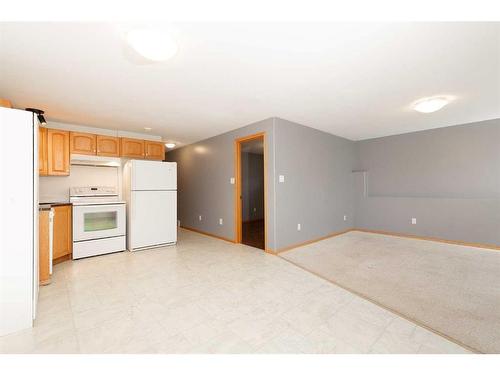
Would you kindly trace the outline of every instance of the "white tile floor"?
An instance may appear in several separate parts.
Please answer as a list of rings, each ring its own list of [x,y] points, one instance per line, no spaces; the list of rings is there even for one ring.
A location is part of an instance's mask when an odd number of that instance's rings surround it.
[[[40,289],[38,318],[33,329],[0,338],[0,353],[468,353],[465,349],[344,290],[277,257],[243,245],[235,245],[181,229],[178,246],[132,253],[126,252],[63,263],[55,266],[52,284]]]

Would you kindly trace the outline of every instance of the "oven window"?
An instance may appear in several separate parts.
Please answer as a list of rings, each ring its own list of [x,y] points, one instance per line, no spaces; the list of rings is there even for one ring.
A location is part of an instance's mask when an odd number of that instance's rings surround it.
[[[94,212],[84,213],[84,232],[90,232],[106,230],[113,229],[117,228],[117,211],[110,211],[108,212]]]

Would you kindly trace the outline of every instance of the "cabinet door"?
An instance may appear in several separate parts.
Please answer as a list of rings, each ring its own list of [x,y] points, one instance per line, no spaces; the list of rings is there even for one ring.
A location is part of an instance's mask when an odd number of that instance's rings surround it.
[[[39,211],[39,258],[38,256],[39,263],[39,284],[44,285],[50,283],[50,259],[49,236],[49,210]]]
[[[147,141],[145,141],[145,158],[151,160],[164,160],[165,158],[165,147],[164,143],[160,142]]]
[[[144,159],[144,140],[128,138],[121,138],[121,157],[137,158]]]
[[[48,161],[48,175],[69,175],[70,153],[70,139],[69,132],[55,129],[48,129],[47,139]]]
[[[71,147],[70,148],[71,154],[79,154],[92,155],[96,155],[96,134],[85,133],[71,132],[70,135],[70,143]]]
[[[101,156],[120,157],[120,145],[119,138],[107,136],[97,135],[97,155]]]
[[[72,205],[65,205],[63,206],[58,206],[54,207],[53,236],[53,258],[54,260],[72,253]]]
[[[48,174],[47,143],[47,128],[39,127],[38,132],[39,139],[38,140],[38,147],[39,169],[39,176],[45,176]]]

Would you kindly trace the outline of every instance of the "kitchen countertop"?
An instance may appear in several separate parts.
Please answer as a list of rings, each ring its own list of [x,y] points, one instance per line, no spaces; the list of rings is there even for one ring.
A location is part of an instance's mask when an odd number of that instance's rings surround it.
[[[39,210],[47,210],[55,206],[72,205],[72,203],[67,200],[61,200],[59,201],[40,201],[39,204]]]

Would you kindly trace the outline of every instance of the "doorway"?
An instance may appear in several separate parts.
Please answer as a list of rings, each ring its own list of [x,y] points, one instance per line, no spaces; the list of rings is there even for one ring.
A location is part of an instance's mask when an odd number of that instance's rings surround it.
[[[265,133],[259,133],[248,137],[237,139],[235,142],[236,156],[236,242],[264,250],[266,250],[266,199],[265,195],[266,187],[266,170],[265,137]]]

